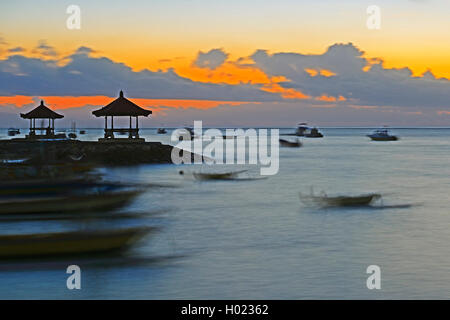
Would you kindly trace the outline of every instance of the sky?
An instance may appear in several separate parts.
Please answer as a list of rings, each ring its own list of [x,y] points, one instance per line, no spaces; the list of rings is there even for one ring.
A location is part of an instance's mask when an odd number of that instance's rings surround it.
[[[13,115],[33,109],[42,98],[48,106],[66,115],[65,121],[75,120],[87,126],[101,126],[101,121],[92,117],[91,111],[110,102],[122,88],[127,97],[145,108],[153,110],[151,119],[143,121],[143,127],[188,125],[194,120],[204,120],[208,126],[294,126],[300,121],[327,126],[450,126],[450,0],[374,0],[269,1],[237,0],[220,1],[193,0],[63,1],[33,1],[17,0],[0,3],[0,126],[12,123],[23,124]],[[80,29],[68,29],[66,21],[72,15],[65,11],[71,4],[80,7]],[[374,4],[380,9],[380,29],[369,29],[366,22],[374,15],[366,10]]]

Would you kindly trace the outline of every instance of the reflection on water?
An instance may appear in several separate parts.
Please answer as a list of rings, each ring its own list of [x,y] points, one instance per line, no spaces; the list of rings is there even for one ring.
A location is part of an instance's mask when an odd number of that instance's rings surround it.
[[[449,298],[450,264],[447,246],[450,240],[449,192],[450,186],[448,160],[450,149],[450,129],[396,129],[402,140],[395,142],[371,142],[365,135],[371,130],[359,129],[323,129],[325,138],[318,140],[302,140],[303,148],[280,148],[280,169],[278,174],[262,180],[236,182],[232,181],[197,181],[180,176],[177,172],[209,172],[212,168],[203,166],[148,165],[101,169],[106,181],[128,184],[163,184],[148,188],[115,213],[117,218],[56,219],[51,216],[42,219],[6,220],[0,223],[0,234],[50,232],[88,228],[106,229],[156,225],[161,228],[159,232],[121,253],[91,256],[5,261],[0,263],[0,298],[131,298],[258,299],[262,298],[283,299],[324,298],[336,299],[421,298]],[[307,208],[299,201],[298,193],[307,190],[311,185],[330,194],[381,193],[384,203],[367,207]],[[78,264],[82,270],[82,290],[67,290],[65,269],[70,264]],[[366,267],[374,264],[381,266],[382,290],[378,291],[366,289]],[[157,135],[155,130],[142,130],[147,140],[169,142],[169,135]],[[251,166],[236,168],[231,166],[232,170],[248,169],[249,176],[259,176],[259,169]],[[88,130],[85,137],[94,139],[95,133]]]

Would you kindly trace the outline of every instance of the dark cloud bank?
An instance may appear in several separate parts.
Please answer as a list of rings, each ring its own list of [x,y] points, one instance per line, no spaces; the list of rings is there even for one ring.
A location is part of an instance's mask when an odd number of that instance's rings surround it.
[[[413,113],[430,112],[436,114],[438,110],[450,110],[450,81],[446,79],[437,79],[430,71],[419,77],[414,77],[409,69],[389,69],[384,67],[381,60],[370,61],[363,56],[363,52],[352,44],[336,44],[329,47],[325,53],[316,55],[305,55],[297,53],[280,53],[270,54],[266,51],[259,50],[249,57],[252,62],[250,66],[262,69],[268,76],[284,76],[287,80],[279,84],[286,89],[293,88],[311,97],[306,100],[283,99],[279,94],[262,91],[260,85],[248,84],[233,85],[200,83],[178,76],[174,70],[162,71],[141,70],[136,72],[124,64],[116,62],[104,57],[100,58],[91,57],[92,49],[82,46],[72,55],[65,58],[70,62],[60,67],[56,58],[44,59],[26,57],[20,54],[14,54],[0,61],[0,95],[59,96],[101,95],[114,96],[121,89],[126,89],[127,96],[135,98],[172,99],[200,99],[234,101],[256,101],[262,104],[249,106],[246,110],[270,112],[269,103],[273,110],[278,106],[291,104],[285,114],[292,114],[296,108],[319,107],[326,105],[314,99],[323,95],[338,97],[345,97],[345,101],[335,103],[339,106],[334,111],[322,110],[316,114],[333,114],[339,109],[345,116],[357,111],[347,106],[357,106],[382,108],[395,108]],[[200,52],[194,64],[199,67],[216,68],[225,62],[228,56],[222,49],[214,49],[206,53]],[[333,75],[312,75],[304,69],[329,70]],[[234,107],[229,110],[236,115],[242,112],[242,119],[248,116],[244,111],[237,111],[239,107]],[[43,42],[40,49],[52,54],[53,49]],[[212,115],[230,114],[218,107],[216,112],[208,111]],[[174,110],[166,112],[176,118],[175,113],[181,111]],[[376,115],[373,111],[364,111],[368,114]],[[193,115],[203,111],[193,111]],[[240,65],[239,59],[235,64]]]

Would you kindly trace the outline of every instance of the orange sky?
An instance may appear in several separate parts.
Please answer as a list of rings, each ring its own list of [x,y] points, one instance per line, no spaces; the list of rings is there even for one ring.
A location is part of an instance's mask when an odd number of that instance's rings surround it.
[[[81,30],[68,30],[66,26],[66,2],[16,0],[2,4],[0,12],[0,37],[7,43],[9,48],[19,46],[32,50],[40,40],[44,40],[62,56],[69,54],[82,45],[93,48],[98,54],[126,64],[137,70],[147,68],[151,70],[174,68],[178,74],[195,80],[227,83],[264,81],[264,75],[254,71],[238,69],[229,64],[212,74],[205,70],[192,68],[192,62],[199,51],[207,51],[214,48],[222,48],[230,54],[229,62],[248,56],[258,49],[265,49],[271,52],[298,52],[306,54],[322,54],[330,44],[352,42],[365,51],[367,57],[378,57],[383,59],[388,67],[409,67],[418,76],[430,68],[436,76],[450,78],[450,20],[448,16],[450,5],[449,0],[419,1],[398,1],[378,0],[377,4],[381,10],[381,30],[369,30],[366,25],[368,4],[355,0],[338,1],[324,0],[319,2],[283,0],[272,2],[262,0],[257,2],[231,0],[226,2],[201,0],[191,1],[153,1],[131,0],[124,2],[114,2],[78,0],[82,16]]]

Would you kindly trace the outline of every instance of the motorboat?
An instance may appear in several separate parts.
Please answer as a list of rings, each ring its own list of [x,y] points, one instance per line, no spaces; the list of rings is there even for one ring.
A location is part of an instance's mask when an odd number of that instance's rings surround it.
[[[314,127],[315,128],[312,128],[309,132],[305,133],[305,135],[303,136],[310,138],[322,138],[323,136],[323,135],[318,129]]]
[[[158,227],[132,227],[127,228],[96,230],[83,230],[46,233],[0,235],[0,258],[4,259],[15,258],[27,258],[47,256],[75,255],[114,251],[126,248],[134,244],[145,236],[158,230]]]
[[[321,138],[324,136],[323,135],[316,127],[310,128],[312,127],[307,126],[307,123],[300,123],[297,128],[294,134],[294,135],[299,136],[301,136],[311,138]]]
[[[158,128],[157,131],[158,134],[166,134],[167,132],[168,131],[164,128]]]
[[[302,145],[302,144],[299,139],[294,140],[296,141],[291,141],[283,139],[279,139],[279,142],[282,147],[292,147],[290,148],[301,147]]]
[[[375,130],[372,134],[366,135],[369,137],[374,141],[397,141],[398,139],[398,137],[389,133],[388,129],[384,128],[383,129],[379,129]]]
[[[309,131],[310,128],[307,125],[307,123],[300,123],[297,128],[295,132],[295,135],[300,136],[304,136],[307,131]]]

